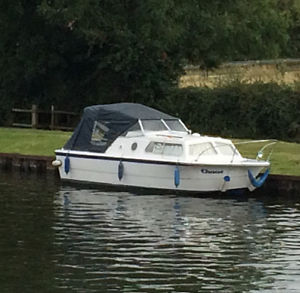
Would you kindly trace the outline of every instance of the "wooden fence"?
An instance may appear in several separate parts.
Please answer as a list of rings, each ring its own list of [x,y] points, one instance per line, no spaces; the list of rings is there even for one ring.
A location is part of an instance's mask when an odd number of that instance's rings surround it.
[[[66,111],[56,110],[55,109],[54,105],[52,105],[50,111],[39,110],[37,105],[32,105],[31,109],[27,109],[13,108],[12,111],[12,126],[16,127],[37,128],[41,129],[62,130],[73,130],[78,122],[80,117],[78,113]]]

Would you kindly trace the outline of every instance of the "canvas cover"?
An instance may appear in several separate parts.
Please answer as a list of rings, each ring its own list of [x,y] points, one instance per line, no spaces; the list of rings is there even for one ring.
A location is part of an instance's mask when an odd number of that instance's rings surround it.
[[[106,150],[116,138],[124,133],[138,122],[139,119],[144,120],[175,119],[176,118],[154,109],[140,104],[132,103],[117,103],[115,104],[96,105],[87,107],[84,110],[82,118],[71,137],[65,145],[63,149],[70,150],[75,150],[99,152],[105,152]]]

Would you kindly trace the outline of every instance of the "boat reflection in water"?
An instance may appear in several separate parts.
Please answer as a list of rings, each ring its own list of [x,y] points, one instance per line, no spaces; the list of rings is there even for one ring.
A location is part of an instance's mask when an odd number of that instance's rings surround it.
[[[137,195],[127,192],[103,191],[83,189],[73,189],[67,186],[57,193],[55,201],[55,221],[54,225],[56,244],[60,251],[57,261],[58,272],[56,278],[59,287],[88,292],[98,291],[105,292],[141,292],[155,290],[155,292],[210,292],[214,291],[241,292],[247,291],[272,292],[277,289],[286,292],[300,289],[300,245],[298,241],[300,234],[300,205],[296,203],[291,206],[265,203],[254,198],[242,200],[208,197],[183,197],[171,195]]]

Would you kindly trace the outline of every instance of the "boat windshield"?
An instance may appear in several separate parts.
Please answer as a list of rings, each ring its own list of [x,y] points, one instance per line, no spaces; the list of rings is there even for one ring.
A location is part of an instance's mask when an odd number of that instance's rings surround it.
[[[144,130],[147,131],[164,131],[168,130],[182,132],[187,132],[187,129],[186,129],[181,121],[177,119],[162,119],[160,120],[141,120],[142,125]]]
[[[168,120],[164,120],[164,121],[170,129],[170,130],[174,131],[183,132],[187,132],[187,130],[184,126],[182,122],[181,124],[181,121],[177,119],[166,119]]]
[[[125,132],[121,135],[124,136],[138,136],[143,134],[143,131],[169,131],[184,132],[188,132],[188,131],[184,124],[178,119],[143,119],[138,122],[132,126]]]
[[[168,130],[167,126],[160,120],[142,120],[141,122],[144,130],[147,131],[164,131]]]

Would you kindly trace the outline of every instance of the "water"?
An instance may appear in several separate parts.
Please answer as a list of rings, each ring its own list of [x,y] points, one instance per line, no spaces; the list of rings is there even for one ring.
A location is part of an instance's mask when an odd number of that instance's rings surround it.
[[[280,197],[220,198],[131,193],[62,185],[52,177],[40,177],[33,175],[1,173],[0,181],[0,292],[199,292],[300,292],[300,198]]]

